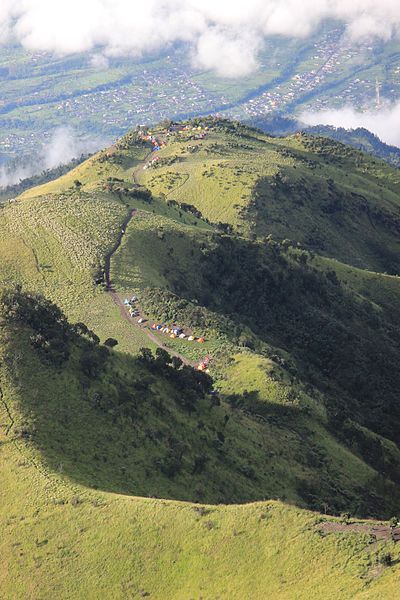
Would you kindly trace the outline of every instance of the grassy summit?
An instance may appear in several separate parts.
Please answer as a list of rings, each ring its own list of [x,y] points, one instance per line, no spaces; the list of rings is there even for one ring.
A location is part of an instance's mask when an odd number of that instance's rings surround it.
[[[165,123],[152,132],[137,130],[59,179],[24,193],[0,211],[0,280],[2,285],[0,359],[0,461],[2,477],[0,518],[5,535],[1,542],[0,596],[47,598],[56,591],[61,598],[99,597],[210,598],[264,598],[266,587],[273,598],[391,598],[396,585],[398,548],[388,529],[378,543],[371,524],[343,526],[332,515],[348,512],[359,518],[388,519],[398,512],[400,470],[398,388],[399,322],[398,171],[339,144],[309,137],[274,139],[236,123],[206,119],[177,125]],[[149,330],[152,322],[181,325],[186,333],[206,337],[204,345]],[[147,326],[139,326],[122,304],[134,294]],[[207,355],[210,359],[210,377],[192,368]],[[152,153],[151,135],[161,147]]]

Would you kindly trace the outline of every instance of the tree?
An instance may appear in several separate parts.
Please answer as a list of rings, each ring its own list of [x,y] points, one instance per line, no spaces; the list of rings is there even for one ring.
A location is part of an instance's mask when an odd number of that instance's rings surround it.
[[[392,529],[393,529],[397,527],[399,519],[395,516],[394,516],[390,519],[389,524]]]
[[[149,348],[143,347],[139,350],[139,356],[138,354],[139,361],[140,361],[147,364],[152,364],[154,361],[153,353],[152,352]]]
[[[86,338],[91,341],[96,345],[97,345],[101,342],[100,341],[99,337],[82,322],[77,322],[73,327],[76,333],[82,337]]]
[[[181,358],[177,356],[173,356],[171,362],[172,366],[175,370],[179,370],[182,367],[183,363],[182,359]]]
[[[106,348],[102,347],[89,348],[83,352],[80,358],[80,365],[82,370],[84,374],[91,378],[96,378],[100,373],[104,367],[107,357],[108,352]]]
[[[163,348],[157,348],[156,351],[156,357],[155,364],[161,369],[166,369],[171,363],[171,357],[169,353]]]

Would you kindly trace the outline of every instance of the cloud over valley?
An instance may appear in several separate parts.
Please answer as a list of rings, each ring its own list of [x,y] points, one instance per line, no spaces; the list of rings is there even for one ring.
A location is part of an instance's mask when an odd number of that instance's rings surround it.
[[[214,70],[218,75],[235,78],[246,75],[256,69],[258,56],[266,37],[277,35],[291,37],[306,37],[326,19],[337,19],[346,24],[346,32],[355,40],[371,36],[386,40],[399,33],[400,27],[400,3],[396,0],[354,0],[350,3],[345,0],[212,0],[62,0],[2,0],[0,7],[0,39],[3,43],[13,40],[34,51],[45,51],[63,54],[91,51],[102,47],[104,65],[107,56],[141,56],[180,42],[190,44],[194,65],[202,69]]]

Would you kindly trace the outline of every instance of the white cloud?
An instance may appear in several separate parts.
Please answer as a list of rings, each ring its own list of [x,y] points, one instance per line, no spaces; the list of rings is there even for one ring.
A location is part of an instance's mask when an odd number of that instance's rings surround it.
[[[42,50],[63,54],[88,51],[101,47],[103,56],[131,55],[136,56],[182,41],[192,45],[194,63],[201,68],[213,69],[219,74],[231,77],[246,75],[256,67],[258,53],[265,37],[272,35],[304,38],[326,18],[340,19],[347,24],[347,33],[355,39],[366,36],[377,36],[386,40],[400,31],[400,0],[292,0],[0,0],[0,41],[12,38],[19,40],[27,49]]]
[[[360,112],[349,106],[342,109],[302,113],[299,117],[300,121],[308,125],[327,125],[349,129],[354,129],[360,127],[365,128],[373,132],[383,141],[391,145],[400,146],[400,102],[395,104],[386,106],[380,110],[372,111]]]
[[[246,75],[257,67],[256,56],[260,43],[257,37],[254,38],[232,34],[216,29],[210,29],[203,33],[198,40],[193,57],[193,63],[201,68],[209,70],[213,69],[218,75],[225,77],[240,77]]]
[[[44,144],[39,154],[36,158],[34,162],[30,162],[16,169],[11,170],[4,167],[0,168],[0,187],[16,184],[22,179],[38,174],[45,170],[50,169],[69,162],[74,158],[93,152],[106,145],[109,140],[97,138],[85,140],[77,136],[73,129],[69,127],[59,127],[53,133],[48,143]]]
[[[93,54],[90,58],[90,66],[97,70],[106,70],[109,66],[109,59],[103,54],[99,53],[97,54]]]

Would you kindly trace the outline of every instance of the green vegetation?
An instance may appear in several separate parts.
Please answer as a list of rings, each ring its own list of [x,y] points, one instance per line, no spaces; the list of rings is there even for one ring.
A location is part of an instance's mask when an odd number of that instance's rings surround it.
[[[301,131],[314,136],[321,136],[333,139],[339,142],[350,146],[383,160],[396,167],[400,167],[400,149],[395,146],[391,146],[383,142],[374,134],[365,128],[345,129],[340,127],[326,126],[321,125],[317,126],[307,126],[293,118],[283,116],[274,114],[274,115],[251,119],[249,123],[270,135],[279,136],[285,136],[297,133]]]
[[[304,136],[275,140],[256,130],[223,120],[206,119],[160,126],[151,132],[165,142],[154,164],[146,129],[136,130],[56,180],[27,191],[0,211],[1,302],[0,377],[0,522],[2,526],[0,588],[6,598],[95,597],[213,598],[255,598],[269,593],[273,598],[391,598],[397,585],[399,549],[390,532],[377,542],[370,523],[359,518],[392,519],[398,514],[400,458],[398,431],[400,415],[397,401],[400,309],[398,277],[372,271],[379,268],[398,274],[398,173],[384,164],[334,142]],[[186,339],[174,339],[148,329],[151,322],[184,327]],[[137,312],[147,320],[141,327],[123,306],[124,298],[133,298]],[[305,239],[317,222],[325,248]],[[209,374],[191,367],[209,356]],[[205,337],[204,344],[187,341],[188,332]],[[381,254],[370,251],[374,242],[382,248]],[[333,212],[322,207],[339,202]],[[360,261],[371,270],[354,267]]]
[[[399,272],[400,174],[386,164],[331,140],[304,135],[298,135],[283,139],[275,139],[240,125],[222,121],[204,140],[190,140],[190,132],[177,135],[160,153],[160,157],[180,156],[180,163],[145,171],[140,179],[156,194],[165,194],[170,200],[185,201],[189,198],[202,215],[215,223],[220,221],[232,225],[238,233],[261,238],[271,234],[279,239],[288,239],[303,244],[319,254],[334,257],[358,267],[395,274]],[[212,126],[212,120],[202,120]],[[190,152],[192,147],[198,148],[196,152]]]

